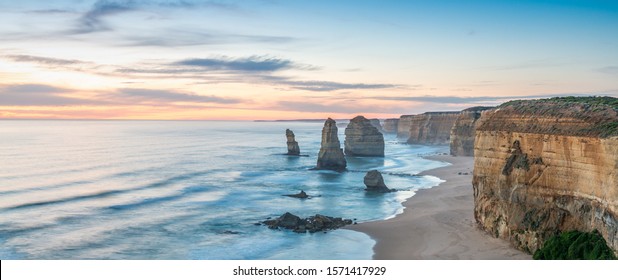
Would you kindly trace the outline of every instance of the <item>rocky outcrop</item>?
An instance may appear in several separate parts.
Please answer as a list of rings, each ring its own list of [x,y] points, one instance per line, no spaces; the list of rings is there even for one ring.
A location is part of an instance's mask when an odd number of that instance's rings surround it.
[[[398,126],[399,120],[398,118],[390,118],[392,119],[388,119],[384,120],[383,127],[384,134],[385,133],[397,133]]]
[[[477,122],[480,117],[482,112],[494,108],[492,107],[484,107],[480,106],[466,109],[460,113],[451,130],[450,137],[450,154],[454,156],[474,156],[474,143],[476,126]]]
[[[510,240],[515,247],[532,253],[541,246],[546,239],[559,232],[574,230],[586,232],[598,230],[613,250],[618,251],[618,98],[571,98],[506,102],[494,110],[483,112],[476,129],[473,187],[474,193],[474,215],[479,226],[494,236]]]
[[[392,191],[385,185],[382,174],[378,171],[376,170],[372,170],[368,172],[367,173],[364,178],[364,183],[366,187],[365,191],[380,192],[384,193],[388,192]]]
[[[298,233],[304,233],[308,232],[312,233],[322,231],[333,230],[348,225],[352,224],[352,220],[338,217],[331,217],[318,214],[303,219],[286,211],[286,213],[276,219],[263,221],[262,224],[266,225],[271,229],[277,229],[282,228],[292,230]]]
[[[321,147],[318,156],[316,169],[326,169],[338,171],[342,171],[346,169],[347,163],[343,151],[340,146],[340,142],[338,138],[338,130],[334,119],[328,118],[325,122],[322,132]]]
[[[385,147],[383,134],[375,127],[371,124],[369,120],[362,116],[357,116],[351,120],[345,130],[345,137],[344,146],[345,155],[350,156],[359,156],[382,157],[384,156],[384,149]]]
[[[288,150],[288,151],[287,155],[300,155],[300,149],[298,144],[295,140],[295,136],[292,130],[288,129],[286,129],[287,146]]]
[[[461,112],[428,112],[426,113],[412,116],[408,118],[409,124],[409,136],[407,143],[411,144],[446,145],[450,144],[450,138],[451,130],[460,113]]]
[[[283,196],[304,199],[309,198],[309,197],[302,189],[299,193],[295,194],[287,194]]]

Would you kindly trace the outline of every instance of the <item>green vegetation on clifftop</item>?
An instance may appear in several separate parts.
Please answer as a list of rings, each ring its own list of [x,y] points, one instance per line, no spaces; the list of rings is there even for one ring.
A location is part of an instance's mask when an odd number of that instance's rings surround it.
[[[556,97],[547,99],[527,100],[515,100],[504,103],[496,108],[504,114],[514,113],[520,115],[536,117],[542,116],[552,118],[556,118],[556,124],[552,126],[539,126],[534,123],[528,123],[512,124],[512,128],[502,127],[498,124],[488,124],[488,129],[505,128],[509,130],[519,130],[530,132],[552,134],[559,134],[579,136],[589,136],[605,138],[618,136],[618,98],[602,96],[576,97],[571,96],[567,97]]]
[[[534,253],[533,258],[537,260],[615,260],[616,257],[611,249],[607,245],[605,241],[598,231],[596,230],[590,233],[577,231],[565,232],[559,235],[554,236],[548,239],[541,248]]]

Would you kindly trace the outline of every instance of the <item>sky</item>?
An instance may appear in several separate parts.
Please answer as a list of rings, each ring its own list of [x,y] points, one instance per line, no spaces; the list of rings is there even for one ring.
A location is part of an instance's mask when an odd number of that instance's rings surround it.
[[[496,105],[512,99],[575,95],[601,95],[618,97],[618,1],[361,1],[287,1],[265,0],[224,1],[172,0],[26,0],[16,1],[0,0],[0,119],[112,119],[263,120],[317,118],[351,118],[357,115],[382,118],[433,111],[452,111],[480,105]]]

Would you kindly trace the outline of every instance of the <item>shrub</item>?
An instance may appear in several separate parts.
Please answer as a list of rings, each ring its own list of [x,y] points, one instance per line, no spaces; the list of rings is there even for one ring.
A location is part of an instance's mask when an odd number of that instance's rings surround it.
[[[543,247],[537,250],[532,257],[536,260],[615,260],[616,258],[611,248],[607,246],[606,242],[596,229],[592,232],[570,231],[551,237],[544,243]]]

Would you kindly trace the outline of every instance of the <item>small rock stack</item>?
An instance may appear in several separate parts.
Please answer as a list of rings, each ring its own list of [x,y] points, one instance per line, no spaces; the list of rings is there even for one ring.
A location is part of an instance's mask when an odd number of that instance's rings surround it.
[[[288,129],[286,129],[287,146],[288,150],[288,151],[287,155],[300,155],[300,149],[298,144],[295,140],[295,136],[292,130]]]

